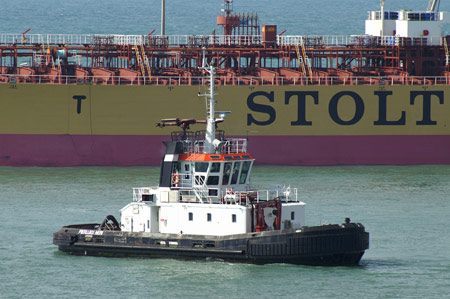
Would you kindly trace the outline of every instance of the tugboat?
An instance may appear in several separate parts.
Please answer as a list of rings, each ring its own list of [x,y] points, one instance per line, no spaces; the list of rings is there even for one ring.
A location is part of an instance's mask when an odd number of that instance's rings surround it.
[[[207,120],[185,119],[163,119],[158,127],[178,126],[183,130],[171,133],[172,141],[164,142],[166,150],[161,166],[159,187],[133,188],[133,201],[121,209],[120,223],[110,214],[99,224],[85,224],[64,226],[53,235],[53,242],[61,251],[76,255],[105,256],[119,257],[124,256],[160,258],[164,257],[190,259],[202,259],[209,258],[227,261],[261,264],[272,263],[282,263],[329,266],[358,264],[369,244],[369,234],[361,223],[352,223],[348,217],[342,225],[305,226],[305,203],[299,200],[297,188],[275,186],[264,190],[252,188],[249,181],[254,159],[247,151],[247,139],[225,138],[223,131],[217,129],[217,124],[224,121],[227,112],[220,112],[216,119],[214,86],[215,78],[215,67],[203,65],[202,69],[209,74],[209,94],[203,95],[207,100]],[[206,130],[193,132],[188,129],[196,123],[206,124]]]

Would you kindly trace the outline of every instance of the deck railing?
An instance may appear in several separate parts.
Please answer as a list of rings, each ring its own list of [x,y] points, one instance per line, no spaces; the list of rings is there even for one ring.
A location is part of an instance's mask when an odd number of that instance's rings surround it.
[[[144,187],[140,188],[133,188],[133,200],[134,202],[138,202],[142,201],[142,196],[144,195],[148,195],[152,194],[152,190],[154,192],[158,189],[155,187]]]
[[[0,33],[0,45],[10,45],[14,44],[23,45],[73,45],[147,45],[156,47],[200,47],[223,46],[240,46],[263,45],[263,40],[261,35],[158,35],[151,36],[145,35],[130,35],[96,34],[85,35],[79,34],[12,34]],[[443,45],[442,41],[442,37],[438,36],[399,37],[395,36],[388,36],[378,37],[366,35],[331,35],[297,36],[286,36],[277,36],[277,46],[296,45],[303,44],[307,47],[321,47],[326,46],[345,47],[353,45],[363,46],[392,45],[406,46],[413,45]]]
[[[295,45],[299,45],[301,44],[308,48],[329,47],[340,47],[355,46],[364,47],[389,46],[414,46],[437,45],[443,46],[442,37],[438,36],[416,37],[411,37],[385,36],[381,37],[366,35],[334,35],[322,36],[318,35],[316,36],[278,36],[277,43],[280,46]]]
[[[314,86],[343,85],[444,85],[450,85],[450,76],[429,76],[425,77],[419,76],[348,76],[344,77],[336,76],[324,76],[307,78],[296,76],[267,76],[263,77],[253,76],[216,76],[216,85],[221,86],[296,86],[312,85]],[[203,77],[175,76],[157,76],[147,77],[137,76],[86,76],[81,78],[76,76],[52,75],[24,75],[0,74],[0,83],[9,84],[49,84],[72,85],[141,85],[164,86],[209,86],[209,82],[207,78]]]
[[[71,46],[82,45],[146,45],[171,47],[188,46],[204,46],[225,45],[242,46],[257,45],[262,43],[262,37],[259,35],[171,35],[164,36],[158,35],[153,36],[143,35],[111,35],[99,34],[87,35],[65,34],[29,34],[25,35],[19,34],[0,34],[0,44],[7,45],[15,44],[22,45],[73,45]]]
[[[177,193],[177,197],[167,198],[167,202],[188,202],[202,204],[214,204],[237,205],[244,205],[251,202],[256,203],[268,201],[277,198],[285,203],[292,202],[299,202],[298,193],[298,189],[296,188],[284,187],[276,189],[253,190],[243,191],[235,191],[231,189],[223,190],[219,188],[210,188],[205,185],[204,187],[195,189],[189,188],[180,188],[175,192],[179,191],[181,193]],[[143,195],[157,194],[157,187],[145,187],[141,188],[133,188],[133,202],[139,202],[143,201]],[[216,195],[209,195],[209,190],[214,190]],[[153,198],[153,202],[155,202],[157,198]],[[202,194],[199,199],[200,192]],[[182,197],[178,197],[179,194]]]

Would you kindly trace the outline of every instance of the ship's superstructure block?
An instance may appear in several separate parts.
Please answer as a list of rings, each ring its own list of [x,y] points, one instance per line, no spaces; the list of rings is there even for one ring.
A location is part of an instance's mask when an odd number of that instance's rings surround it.
[[[365,26],[365,34],[380,37],[396,37],[420,40],[420,44],[425,45],[441,45],[442,33],[442,25],[450,22],[450,18],[447,12],[440,12],[436,5],[436,1],[430,1],[427,11],[413,11],[409,10],[391,11],[385,11],[384,7],[385,1],[381,0],[381,11],[370,11]],[[407,39],[406,44],[412,44]],[[389,41],[392,43],[393,39]]]

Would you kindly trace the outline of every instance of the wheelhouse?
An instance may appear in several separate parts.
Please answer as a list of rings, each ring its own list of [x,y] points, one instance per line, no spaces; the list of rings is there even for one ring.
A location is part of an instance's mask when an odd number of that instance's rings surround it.
[[[184,154],[179,157],[178,161],[174,166],[174,170],[172,176],[172,189],[178,189],[198,187],[207,187],[213,195],[218,195],[219,189],[245,190],[249,179],[250,173],[254,160],[252,156],[248,154],[230,154],[224,155],[220,154],[210,155],[190,155]]]

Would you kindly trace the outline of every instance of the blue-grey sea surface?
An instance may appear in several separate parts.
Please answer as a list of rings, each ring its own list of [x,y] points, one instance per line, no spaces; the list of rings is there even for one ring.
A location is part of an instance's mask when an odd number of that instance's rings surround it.
[[[0,167],[0,298],[277,298],[448,298],[450,293],[450,166],[262,167],[254,168],[253,184],[263,187],[277,182],[299,188],[301,199],[307,203],[307,224],[340,223],[347,217],[364,224],[371,235],[371,244],[358,267],[311,267],[280,264],[262,266],[201,260],[196,262],[165,259],[118,259],[70,256],[59,252],[52,242],[52,234],[65,224],[99,222],[109,213],[119,217],[119,210],[132,199],[132,187],[157,185],[159,169],[155,167],[132,167],[22,168]],[[69,1],[1,0],[0,33],[21,33],[31,28],[30,34],[91,34],[95,33],[118,34],[146,34],[160,30],[160,1],[79,0]],[[258,12],[262,24],[277,24],[280,32],[287,29],[286,35],[339,35],[362,34],[367,11],[379,9],[379,0],[282,0],[234,0],[235,12]],[[221,0],[167,0],[167,35],[211,34],[215,27],[216,15],[220,13]],[[386,8],[392,10],[409,9],[425,11],[428,1],[399,0],[386,2]],[[450,12],[450,1],[442,1],[441,10]]]
[[[1,0],[0,33],[21,33],[31,28],[30,34],[58,33],[69,34],[147,34],[155,30],[155,34],[160,32],[160,22],[161,0],[137,0],[133,1],[115,0],[79,0],[65,1],[43,0],[17,0],[11,1]],[[234,0],[234,13],[258,13],[261,24],[277,24],[279,33],[287,29],[285,35],[340,35],[363,34],[365,21],[368,15],[368,11],[380,9],[380,1],[375,0]],[[189,34],[204,35],[211,34],[215,28],[218,34],[222,31],[215,26],[217,16],[220,12],[223,0],[166,0],[166,34],[173,35],[182,35]],[[400,10],[405,9],[425,11],[429,0],[386,0],[386,10]],[[450,1],[441,1],[440,11],[450,11]],[[449,27],[445,25],[444,31],[448,32]]]
[[[358,267],[314,267],[280,264],[266,265],[234,264],[218,261],[186,261],[167,259],[103,258],[98,257],[72,256],[59,252],[52,242],[52,234],[65,224],[101,222],[107,214],[120,215],[119,209],[132,200],[132,188],[158,184],[159,167],[130,167],[20,168],[0,167],[0,280],[1,298],[221,298],[448,298],[450,289],[450,236],[449,232],[450,194],[450,166],[357,166],[335,167],[279,167],[257,166],[254,170],[252,184],[263,187],[278,182],[300,188],[300,198],[307,203],[306,216],[308,225],[343,222],[345,217],[364,224],[370,235],[370,247]]]

